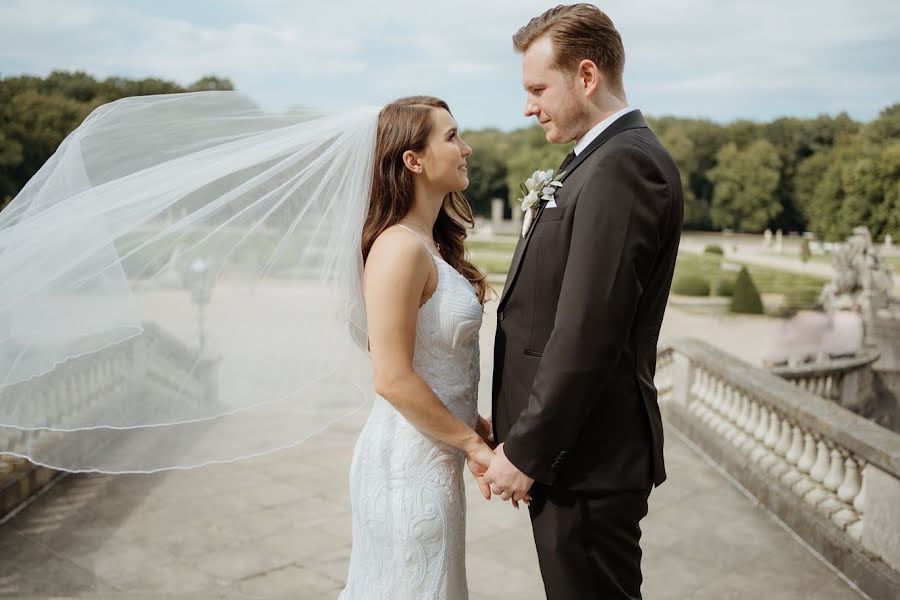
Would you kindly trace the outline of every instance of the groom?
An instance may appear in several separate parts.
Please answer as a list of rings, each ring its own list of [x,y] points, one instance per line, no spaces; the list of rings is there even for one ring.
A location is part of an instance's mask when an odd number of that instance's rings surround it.
[[[650,489],[664,481],[663,432],[654,383],[656,347],[673,273],[682,225],[683,201],[678,168],[646,124],[640,112],[627,104],[622,82],[624,51],[619,33],[605,14],[588,3],[553,8],[533,19],[513,37],[516,50],[523,54],[523,81],[527,94],[525,115],[537,117],[550,143],[576,145],[561,167],[567,173],[553,199],[535,206],[532,224],[519,240],[498,309],[493,384],[493,422],[499,446],[484,479],[501,498],[520,500],[531,489],[530,515],[547,597],[553,600],[641,598],[640,520],[647,514]]]

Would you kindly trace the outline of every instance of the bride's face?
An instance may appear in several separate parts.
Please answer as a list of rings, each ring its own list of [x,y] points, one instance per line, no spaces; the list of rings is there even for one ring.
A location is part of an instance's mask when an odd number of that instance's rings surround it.
[[[472,150],[461,138],[456,121],[450,113],[443,109],[435,108],[432,112],[432,129],[427,146],[420,159],[423,169],[421,174],[425,179],[429,187],[447,193],[461,191],[467,188],[469,184],[466,161]]]

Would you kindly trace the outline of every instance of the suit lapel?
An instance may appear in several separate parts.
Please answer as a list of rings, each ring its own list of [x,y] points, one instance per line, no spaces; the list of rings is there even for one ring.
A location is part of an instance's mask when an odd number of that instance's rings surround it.
[[[536,225],[544,209],[545,203],[541,203],[537,213],[534,218],[529,229],[524,238],[520,235],[518,237],[518,242],[513,255],[507,278],[507,282],[500,300],[499,307],[504,305],[509,292],[512,287],[512,283],[518,274],[521,261]]]
[[[597,149],[610,139],[619,133],[631,129],[648,127],[639,109],[622,116],[608,127],[565,167],[565,179],[569,178],[574,170],[581,164]],[[512,259],[505,286],[497,310],[502,310],[517,279],[521,265],[521,262],[534,231],[546,204],[542,202],[525,237],[520,236]]]

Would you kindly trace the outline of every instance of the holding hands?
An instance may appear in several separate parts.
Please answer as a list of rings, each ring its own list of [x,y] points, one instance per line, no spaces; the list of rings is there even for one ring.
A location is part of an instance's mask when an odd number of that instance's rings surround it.
[[[480,438],[480,442],[467,450],[467,463],[485,499],[490,500],[492,494],[499,496],[503,501],[510,500],[515,508],[519,509],[518,502],[524,502],[527,506],[531,501],[529,491],[535,480],[519,470],[505,455],[502,444],[496,445],[493,437],[491,419],[479,416],[475,430]]]

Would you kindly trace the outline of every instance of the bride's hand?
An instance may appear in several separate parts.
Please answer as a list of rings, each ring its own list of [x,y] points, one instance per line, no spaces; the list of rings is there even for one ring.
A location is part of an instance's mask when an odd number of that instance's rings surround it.
[[[466,450],[467,461],[467,465],[477,483],[482,494],[486,500],[491,500],[491,491],[490,486],[482,479],[487,470],[494,455],[493,451],[484,443],[479,440],[479,443],[470,449]]]
[[[484,417],[479,414],[475,430],[484,442],[492,449],[496,448],[497,445],[494,439],[492,423],[491,417]]]

